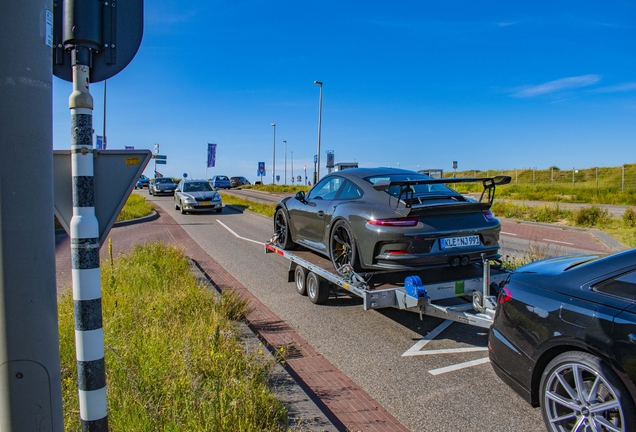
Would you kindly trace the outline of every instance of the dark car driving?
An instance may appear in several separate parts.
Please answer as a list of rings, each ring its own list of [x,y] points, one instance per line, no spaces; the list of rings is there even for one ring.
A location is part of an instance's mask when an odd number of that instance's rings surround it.
[[[636,249],[601,257],[581,255],[560,257],[536,262],[518,268],[500,288],[496,313],[489,337],[489,356],[495,372],[531,405],[540,407],[547,429],[551,431],[636,431],[636,274]]]
[[[230,178],[230,183],[231,187],[236,188],[240,186],[247,185],[251,185],[251,184],[245,177],[239,176],[234,176]]]
[[[388,168],[359,168],[335,172],[323,177],[308,193],[300,192],[294,197],[283,198],[277,206],[274,219],[274,241],[281,249],[292,249],[300,245],[331,258],[334,268],[341,273],[350,271],[390,269],[401,270],[437,266],[464,266],[482,260],[482,254],[491,259],[498,259],[500,223],[490,211],[496,185],[510,182],[510,177],[471,179],[433,179],[418,172]],[[478,182],[483,183],[486,200],[478,202],[459,193],[443,183]]]
[[[151,195],[174,195],[174,192],[177,187],[177,185],[172,178],[166,177],[157,178],[150,182],[148,189],[148,193]]]

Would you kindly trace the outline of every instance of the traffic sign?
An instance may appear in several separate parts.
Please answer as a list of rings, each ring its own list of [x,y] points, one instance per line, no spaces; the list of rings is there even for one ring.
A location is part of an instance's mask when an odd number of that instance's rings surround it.
[[[99,241],[101,246],[105,240],[111,228],[134,187],[152,156],[150,150],[96,150],[94,162],[94,205],[99,227]],[[54,213],[60,223],[70,236],[70,223],[73,213],[71,157],[71,150],[53,150],[54,170]]]
[[[158,164],[165,164],[168,162],[165,160],[156,160],[155,163]]]
[[[264,175],[265,169],[265,162],[258,162],[258,170],[260,174]]]
[[[53,72],[56,77],[72,82],[73,78],[72,69],[73,61],[71,51],[77,47],[90,50],[90,62],[80,64],[90,65],[89,81],[93,83],[109,79],[124,69],[132,60],[138,51],[143,35],[144,13],[143,0],[127,0],[122,2],[112,1],[76,1],[61,1],[53,2]]]
[[[165,155],[160,155],[156,154],[155,156],[154,154],[154,159],[159,160],[166,160],[167,158],[167,156]]]

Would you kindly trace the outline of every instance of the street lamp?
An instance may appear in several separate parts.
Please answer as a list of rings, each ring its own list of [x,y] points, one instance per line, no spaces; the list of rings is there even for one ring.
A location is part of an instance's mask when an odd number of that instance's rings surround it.
[[[284,168],[285,166],[284,173],[284,184],[287,185],[286,175],[287,171],[287,158],[286,160],[287,152],[287,141],[285,140],[283,140],[284,146],[285,155],[284,160]]]
[[[293,161],[293,151],[291,151],[291,177],[292,187],[294,184],[294,178]]]
[[[321,125],[322,103],[322,89],[323,83],[318,81],[314,81],[314,85],[315,84],[320,86],[319,111],[318,122],[318,133],[317,156],[317,163],[316,176],[313,184],[315,185],[320,177],[319,173],[320,165],[320,159],[321,151],[320,153],[321,141]]]
[[[275,159],[276,135],[276,124],[273,123],[270,125],[274,127],[274,136],[273,151],[273,155],[272,174],[272,184],[275,184]]]

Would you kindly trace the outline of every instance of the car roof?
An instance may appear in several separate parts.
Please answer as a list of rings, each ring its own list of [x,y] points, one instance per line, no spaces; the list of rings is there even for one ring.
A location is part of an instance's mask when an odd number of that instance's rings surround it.
[[[407,174],[411,175],[415,174],[425,176],[425,175],[416,171],[395,168],[383,167],[379,167],[375,168],[353,168],[334,172],[327,175],[332,176],[341,176],[347,178],[358,178],[362,179],[368,177],[380,175],[390,175]]]

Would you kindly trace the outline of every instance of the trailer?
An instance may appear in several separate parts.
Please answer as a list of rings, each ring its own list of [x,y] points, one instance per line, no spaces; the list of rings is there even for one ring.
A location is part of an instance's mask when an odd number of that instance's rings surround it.
[[[484,256],[481,263],[459,267],[433,268],[410,272],[398,271],[386,271],[367,273],[356,273],[350,268],[343,274],[337,273],[333,267],[331,260],[308,250],[285,251],[268,241],[265,245],[265,253],[275,253],[289,260],[288,282],[294,282],[299,294],[308,296],[313,303],[321,304],[327,301],[331,293],[335,294],[344,293],[361,298],[365,310],[392,308],[419,313],[421,319],[426,315],[456,321],[489,329],[493,321],[497,300],[498,287],[510,274],[497,262],[492,263]]]

